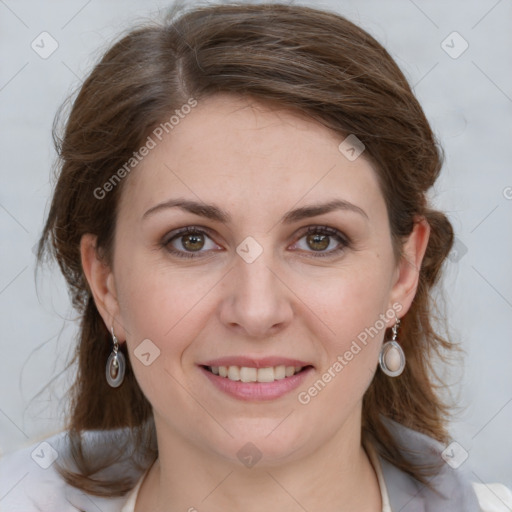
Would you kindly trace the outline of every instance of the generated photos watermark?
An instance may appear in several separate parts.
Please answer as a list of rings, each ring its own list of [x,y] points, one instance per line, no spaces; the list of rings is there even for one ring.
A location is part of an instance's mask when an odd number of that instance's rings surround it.
[[[357,335],[357,339],[353,340],[350,346],[342,355],[338,355],[336,359],[322,375],[309,388],[298,393],[297,398],[302,405],[307,405],[315,397],[347,366],[367,345],[370,340],[379,335],[385,328],[388,321],[396,318],[396,316],[403,308],[402,304],[396,302],[385,313],[381,313],[372,326],[366,328]]]
[[[196,99],[192,97],[187,102],[174,112],[167,121],[160,123],[147,138],[145,144],[140,147],[137,151],[133,152],[133,156],[128,159],[102,186],[94,189],[93,194],[96,199],[101,200],[105,198],[133,169],[157,146],[158,142],[161,142],[165,134],[170,133],[192,110],[198,103]]]

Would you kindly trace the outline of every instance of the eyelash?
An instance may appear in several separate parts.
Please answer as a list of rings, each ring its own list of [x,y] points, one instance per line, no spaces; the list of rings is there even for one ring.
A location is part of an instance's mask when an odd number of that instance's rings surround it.
[[[350,246],[350,240],[343,233],[336,229],[326,226],[310,226],[306,231],[301,234],[297,241],[310,234],[318,234],[325,235],[336,238],[340,244],[338,248],[327,252],[315,251],[311,251],[314,257],[331,257],[338,254],[342,251]],[[180,258],[189,259],[202,257],[201,253],[206,251],[189,252],[176,250],[169,244],[174,240],[187,235],[205,235],[211,238],[208,231],[203,228],[192,226],[173,231],[169,236],[166,236],[162,242],[162,246],[170,253]]]

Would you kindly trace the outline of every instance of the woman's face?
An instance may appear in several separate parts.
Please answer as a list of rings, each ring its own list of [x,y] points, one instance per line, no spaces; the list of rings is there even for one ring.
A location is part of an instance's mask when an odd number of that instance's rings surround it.
[[[372,165],[363,157],[338,149],[343,138],[314,122],[232,96],[216,96],[199,102],[128,176],[119,206],[112,271],[105,280],[107,290],[100,308],[107,324],[113,323],[119,340],[126,340],[136,378],[154,410],[157,429],[205,451],[234,460],[253,443],[269,464],[309,454],[350,424],[356,432],[360,425],[362,398],[376,371],[384,330],[407,311],[414,292],[413,279],[394,259],[386,206]]]

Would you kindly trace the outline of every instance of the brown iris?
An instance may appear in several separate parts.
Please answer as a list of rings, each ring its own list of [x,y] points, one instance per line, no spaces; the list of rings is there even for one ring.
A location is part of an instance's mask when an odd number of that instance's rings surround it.
[[[182,244],[185,249],[192,251],[196,251],[202,249],[204,245],[204,237],[200,234],[188,234],[182,236]]]
[[[329,241],[330,236],[319,234],[311,234],[307,236],[307,240],[308,244],[312,249],[316,251],[320,251],[326,249],[329,245],[330,239]]]

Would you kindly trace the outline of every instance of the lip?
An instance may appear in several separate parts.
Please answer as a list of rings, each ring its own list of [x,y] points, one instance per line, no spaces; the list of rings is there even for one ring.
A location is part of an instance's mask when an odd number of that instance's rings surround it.
[[[299,387],[307,377],[315,369],[310,365],[304,365],[306,368],[293,376],[271,382],[258,382],[246,383],[239,381],[233,381],[228,378],[219,376],[212,373],[202,366],[198,366],[201,371],[217,389],[230,396],[238,400],[255,402],[262,401],[269,401],[278,399]],[[269,364],[264,359],[257,362],[266,362],[258,367],[274,366],[276,364]],[[245,364],[240,364],[240,366],[249,366],[247,358],[242,358]],[[290,362],[290,366],[294,366],[291,360],[285,360]],[[217,364],[208,364],[207,366],[217,366]],[[219,366],[230,366],[223,364],[219,364]],[[231,357],[228,361],[234,361]],[[295,366],[301,366],[300,363]],[[239,366],[234,363],[230,364]],[[283,361],[283,359],[278,360]]]
[[[256,368],[260,368],[273,367],[281,365],[299,367],[313,366],[311,363],[295,359],[285,358],[277,356],[270,356],[261,358],[242,356],[229,356],[207,361],[198,365],[202,366],[234,366]]]

